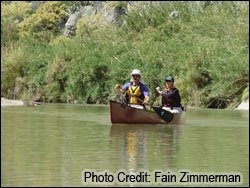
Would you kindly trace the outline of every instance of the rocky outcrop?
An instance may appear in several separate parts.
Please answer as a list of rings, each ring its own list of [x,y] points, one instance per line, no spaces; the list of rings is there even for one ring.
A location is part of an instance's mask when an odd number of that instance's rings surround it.
[[[68,20],[65,25],[65,30],[64,35],[67,37],[72,36],[75,34],[77,21],[81,18],[83,17],[87,17],[87,16],[99,14],[104,18],[105,18],[105,23],[114,23],[118,25],[121,25],[122,23],[121,19],[120,19],[122,15],[124,15],[126,11],[123,7],[118,5],[119,6],[110,7],[106,2],[100,1],[90,6],[86,6],[82,7],[77,11],[73,13],[70,15]]]
[[[84,16],[90,15],[95,13],[95,11],[94,7],[90,6],[86,6],[82,8],[78,11],[77,11],[70,15],[70,16],[65,25],[65,29],[64,34],[66,37],[73,36],[75,34],[76,28],[76,24],[79,19],[84,15],[86,15]]]
[[[111,1],[88,1],[91,5],[79,7],[76,10],[76,11],[69,14],[69,18],[66,24],[65,25],[65,30],[64,35],[68,37],[74,35],[76,30],[76,24],[78,20],[82,17],[88,16],[91,15],[100,14],[105,18],[105,22],[108,23],[114,23],[120,26],[124,23],[123,22],[121,18],[124,14],[129,14],[131,11],[131,7],[135,7],[137,11],[139,11],[146,7],[148,7],[156,5],[168,4],[168,1],[126,1],[125,4],[119,3],[113,3],[112,5]],[[209,1],[180,1],[183,3],[187,4],[187,6],[191,6],[193,10],[194,11],[198,12],[207,7],[219,4],[223,4],[223,2]],[[181,13],[177,11],[179,10],[173,10],[173,12],[169,15],[172,17],[178,17]],[[239,1],[235,1],[236,6],[241,4],[241,2]]]

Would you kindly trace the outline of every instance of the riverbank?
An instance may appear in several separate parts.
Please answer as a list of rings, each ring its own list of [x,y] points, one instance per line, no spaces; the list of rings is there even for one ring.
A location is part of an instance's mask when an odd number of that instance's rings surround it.
[[[25,103],[23,101],[17,100],[11,100],[3,98],[1,98],[1,107],[4,106],[25,106]],[[236,109],[239,110],[249,110],[249,99],[246,101],[241,103]],[[40,105],[40,103],[35,103],[34,101],[34,105]]]
[[[15,100],[11,100],[3,98],[1,98],[1,107],[4,106],[24,106],[24,102],[23,101]]]

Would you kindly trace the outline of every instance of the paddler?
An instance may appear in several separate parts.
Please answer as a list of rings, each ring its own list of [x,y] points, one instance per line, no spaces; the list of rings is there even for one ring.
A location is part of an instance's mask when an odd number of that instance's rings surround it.
[[[125,93],[126,92],[128,100],[127,102],[128,102],[130,106],[141,109],[145,109],[144,103],[148,104],[149,100],[149,95],[147,87],[144,84],[140,70],[136,69],[134,69],[131,73],[131,79],[129,83],[127,83],[122,87],[121,88],[120,84],[116,84],[115,88],[117,92],[121,93]]]
[[[156,89],[158,93],[162,96],[162,108],[169,111],[173,113],[178,113],[182,111],[183,109],[182,105],[181,104],[181,98],[179,92],[179,91],[174,85],[174,78],[171,76],[167,76],[165,80],[165,87],[163,91],[160,90],[162,89],[158,86]]]

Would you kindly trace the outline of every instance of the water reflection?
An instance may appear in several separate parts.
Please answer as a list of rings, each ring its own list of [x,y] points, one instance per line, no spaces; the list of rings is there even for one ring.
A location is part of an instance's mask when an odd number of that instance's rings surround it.
[[[110,129],[110,147],[116,151],[114,158],[119,159],[121,164],[124,164],[120,167],[129,171],[134,172],[140,169],[155,169],[157,166],[165,168],[169,167],[174,156],[178,149],[178,139],[184,129],[184,125],[176,125],[172,126],[166,125],[127,125],[112,125]]]

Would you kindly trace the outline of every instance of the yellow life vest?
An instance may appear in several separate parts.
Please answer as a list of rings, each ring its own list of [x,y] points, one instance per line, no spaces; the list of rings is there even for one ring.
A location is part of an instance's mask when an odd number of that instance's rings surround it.
[[[131,84],[128,90],[128,92],[130,96],[129,103],[134,104],[139,104],[142,103],[138,100],[136,99],[139,98],[141,96],[140,85],[132,86]]]

